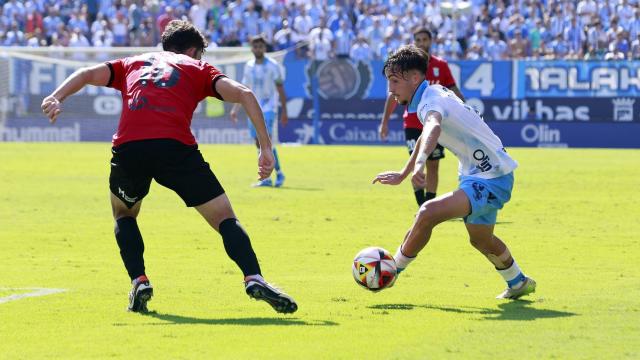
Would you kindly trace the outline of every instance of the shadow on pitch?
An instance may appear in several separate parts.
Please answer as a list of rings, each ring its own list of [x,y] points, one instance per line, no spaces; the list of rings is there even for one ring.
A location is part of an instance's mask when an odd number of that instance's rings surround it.
[[[237,318],[201,318],[177,315],[173,314],[163,314],[153,311],[146,313],[140,313],[143,315],[164,321],[167,323],[155,323],[147,325],[165,325],[170,324],[175,325],[192,324],[215,325],[233,325],[256,326],[267,326],[271,325],[286,326],[336,326],[340,323],[326,320],[307,321],[296,318],[279,318],[259,317]]]
[[[540,309],[529,306],[535,302],[528,300],[518,300],[499,304],[497,309],[493,308],[467,307],[450,307],[433,305],[427,304],[423,305],[407,304],[379,304],[368,307],[372,309],[383,310],[411,310],[418,308],[447,312],[465,314],[474,314],[483,315],[483,320],[505,320],[528,321],[539,319],[568,317],[579,315],[575,313],[548,309]]]
[[[283,191],[322,191],[326,189],[322,188],[302,187],[293,187],[285,185],[276,189]]]

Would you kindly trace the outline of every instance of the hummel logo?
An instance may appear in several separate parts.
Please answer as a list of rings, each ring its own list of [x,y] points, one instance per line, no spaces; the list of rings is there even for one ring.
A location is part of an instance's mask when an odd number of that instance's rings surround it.
[[[118,192],[122,197],[123,198],[128,202],[134,203],[137,201],[137,197],[133,197],[133,198],[127,196],[123,190],[119,187],[118,188]]]

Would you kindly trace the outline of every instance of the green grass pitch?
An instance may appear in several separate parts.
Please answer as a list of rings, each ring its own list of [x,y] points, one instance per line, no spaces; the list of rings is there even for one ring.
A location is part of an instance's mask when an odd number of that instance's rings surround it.
[[[185,208],[178,196],[154,183],[138,220],[145,240],[147,272],[155,287],[155,297],[148,305],[153,312],[147,316],[125,312],[129,282],[118,254],[108,200],[109,145],[96,143],[74,144],[40,144],[0,143],[0,300],[0,345],[0,359],[79,358],[193,358],[424,359],[428,358],[609,359],[640,359],[640,199],[640,150],[509,149],[519,163],[512,200],[499,215],[496,233],[505,240],[524,271],[538,281],[538,291],[523,301],[510,302],[493,299],[505,285],[486,259],[470,246],[462,222],[454,219],[436,228],[431,242],[391,289],[372,294],[355,285],[350,269],[353,256],[363,247],[375,245],[394,251],[411,223],[416,209],[409,182],[396,187],[369,184],[377,172],[401,168],[407,157],[402,147],[279,147],[287,180],[284,189],[250,189],[256,170],[255,149],[250,146],[200,146],[225,188],[238,216],[249,233],[267,279],[283,288],[299,302],[299,311],[291,316],[278,315],[266,304],[250,300],[244,292],[240,272],[226,255],[220,238],[193,209]],[[441,164],[439,193],[455,189],[457,163],[450,152]],[[21,298],[17,296],[40,291],[31,288],[66,289],[61,293]]]

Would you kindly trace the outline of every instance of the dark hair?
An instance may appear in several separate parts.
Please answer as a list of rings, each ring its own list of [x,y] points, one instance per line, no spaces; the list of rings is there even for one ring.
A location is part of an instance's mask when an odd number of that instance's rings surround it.
[[[430,38],[428,39],[433,39],[432,32],[426,28],[422,27],[423,28],[419,28],[413,32],[413,36],[414,38],[419,34],[425,34]]]
[[[428,54],[423,50],[412,44],[402,46],[394,52],[385,60],[382,71],[384,77],[387,69],[392,73],[403,73],[412,70],[417,70],[422,73],[426,73],[428,62]]]
[[[179,20],[172,20],[167,25],[161,37],[162,46],[164,51],[172,51],[178,53],[183,53],[190,48],[194,47],[199,50],[202,50],[207,47],[208,43],[202,34],[194,25],[187,21]]]
[[[250,44],[252,45],[256,43],[263,43],[266,47],[267,43],[266,38],[262,35],[255,35],[257,36],[253,36],[250,40]]]

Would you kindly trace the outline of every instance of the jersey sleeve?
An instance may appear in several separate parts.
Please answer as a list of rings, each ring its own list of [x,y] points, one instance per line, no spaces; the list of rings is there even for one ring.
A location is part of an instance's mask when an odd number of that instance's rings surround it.
[[[423,102],[419,104],[418,109],[417,115],[419,119],[422,124],[426,124],[427,118],[427,114],[432,111],[438,112],[441,116],[441,118],[445,119],[445,114],[444,109],[440,103],[440,98],[436,98],[432,101],[428,102]]]
[[[113,88],[117,90],[122,91],[125,83],[126,75],[126,59],[118,59],[116,60],[112,60],[105,63],[109,68],[111,73],[109,80],[106,86]]]
[[[275,77],[274,81],[276,85],[281,85],[283,84],[285,79],[284,75],[284,71],[282,67],[279,63],[274,63],[274,77]]]
[[[204,63],[204,71],[206,75],[205,87],[204,92],[204,96],[207,97],[212,96],[224,101],[220,94],[216,90],[215,85],[217,81],[226,76],[220,70],[213,66],[207,63]]]
[[[441,85],[447,88],[450,88],[457,85],[456,84],[455,80],[453,77],[448,63],[445,60],[444,64]]]
[[[250,79],[250,73],[249,68],[250,70],[250,65],[247,63],[246,63],[243,69],[243,74],[241,82],[245,85],[251,87],[250,83],[249,85]]]

